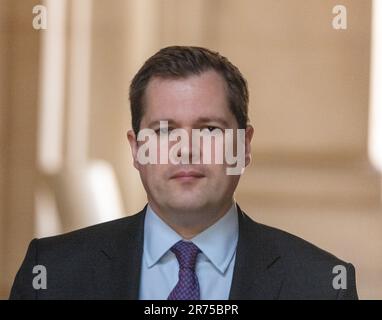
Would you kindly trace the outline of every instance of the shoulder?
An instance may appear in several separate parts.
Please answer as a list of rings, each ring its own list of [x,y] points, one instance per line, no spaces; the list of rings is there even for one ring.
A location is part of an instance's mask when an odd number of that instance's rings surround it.
[[[303,259],[304,263],[309,262],[321,261],[332,262],[336,262],[340,263],[342,261],[331,253],[304,239],[298,236],[282,230],[262,224],[258,224],[258,230],[261,230],[262,236],[266,240],[271,242],[277,249],[283,257],[288,258],[296,262],[300,259]]]
[[[105,236],[111,236],[116,233],[139,226],[141,221],[143,218],[144,211],[142,211],[133,215],[124,217],[119,219],[109,221],[86,227],[55,236],[38,239],[46,243],[54,242],[58,243],[63,242],[75,242],[79,240],[85,240],[87,239],[91,241],[97,238]]]
[[[289,298],[303,298],[331,297],[340,299],[344,298],[357,298],[355,279],[355,270],[352,264],[337,257],[333,254],[297,236],[285,231],[269,226],[255,222],[245,214],[241,217],[245,236],[250,242],[257,242],[256,248],[262,248],[273,258],[268,261],[277,261],[284,275],[284,283],[282,293]],[[343,279],[346,283],[344,288],[348,290],[333,290],[338,274],[342,274]],[[247,250],[247,254],[253,254],[252,259],[256,259],[255,250]]]
[[[144,209],[142,211],[133,215],[110,221],[94,225],[66,233],[59,235],[39,239],[35,239],[33,244],[36,248],[40,255],[52,253],[63,252],[69,250],[73,253],[78,252],[83,253],[94,248],[98,248],[107,244],[111,244],[120,237],[124,237],[127,241],[128,237],[133,237],[142,231],[144,216]]]
[[[302,259],[305,263],[309,261],[313,262],[317,261],[336,262],[344,262],[327,251],[320,248],[312,243],[286,231],[280,229],[256,222],[251,218],[245,214],[243,214],[243,225],[245,225],[245,234],[251,234],[251,237],[270,246],[278,252],[282,257],[290,260],[296,263]]]
[[[32,271],[35,266],[43,266],[48,274],[49,284],[49,296],[58,298],[67,297],[76,298],[93,297],[92,288],[93,278],[96,271],[96,266],[102,264],[113,256],[119,254],[118,250],[124,252],[130,248],[130,253],[134,253],[134,248],[139,246],[139,240],[143,232],[144,210],[131,216],[99,224],[56,236],[32,240],[29,246],[23,262],[16,276],[10,295],[10,299],[36,299],[43,296],[47,293],[35,291],[31,286],[34,275]]]

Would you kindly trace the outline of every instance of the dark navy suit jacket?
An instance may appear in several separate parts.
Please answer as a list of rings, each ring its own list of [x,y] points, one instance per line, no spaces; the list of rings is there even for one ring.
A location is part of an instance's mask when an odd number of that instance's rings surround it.
[[[10,299],[139,299],[140,274],[143,250],[143,230],[146,206],[142,211],[132,216],[100,224],[62,235],[40,239],[34,239],[30,244],[24,261],[15,279],[10,295]],[[257,223],[247,216],[238,206],[239,224],[239,233],[233,277],[229,297],[231,299],[357,299],[355,271],[353,266],[318,248],[302,239],[280,230]],[[35,290],[32,285],[33,279],[36,275],[32,272],[35,265],[44,265],[47,271],[47,289]],[[333,279],[338,275],[332,271],[336,265],[343,265],[342,270],[346,270],[346,288],[334,289]]]

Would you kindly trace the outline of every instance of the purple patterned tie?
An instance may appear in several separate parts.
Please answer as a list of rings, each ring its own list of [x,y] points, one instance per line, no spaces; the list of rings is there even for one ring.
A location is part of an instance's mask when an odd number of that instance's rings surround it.
[[[195,271],[196,258],[200,250],[196,245],[191,242],[181,240],[176,243],[170,250],[175,254],[178,261],[179,267],[178,281],[176,285],[170,293],[167,300],[200,300],[200,293],[198,280]]]

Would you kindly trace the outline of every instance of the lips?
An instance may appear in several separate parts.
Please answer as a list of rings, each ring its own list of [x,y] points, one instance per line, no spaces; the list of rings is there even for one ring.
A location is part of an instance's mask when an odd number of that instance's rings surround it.
[[[200,172],[194,171],[193,171],[179,171],[170,178],[173,179],[184,179],[201,178],[205,176]]]

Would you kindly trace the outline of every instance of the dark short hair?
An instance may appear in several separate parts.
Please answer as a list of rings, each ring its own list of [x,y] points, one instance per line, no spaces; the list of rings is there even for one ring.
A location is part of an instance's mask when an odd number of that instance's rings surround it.
[[[170,46],[162,49],[147,60],[134,77],[131,83],[129,95],[130,101],[132,121],[132,126],[135,134],[138,134],[142,118],[144,114],[144,97],[145,91],[150,80],[155,77],[166,78],[185,78],[192,75],[199,75],[206,71],[213,70],[220,74],[225,79],[227,90],[227,97],[229,102],[229,106],[238,123],[239,128],[246,128],[248,121],[248,106],[249,96],[247,83],[238,68],[231,63],[226,57],[222,56],[218,53],[202,47],[182,46]]]

